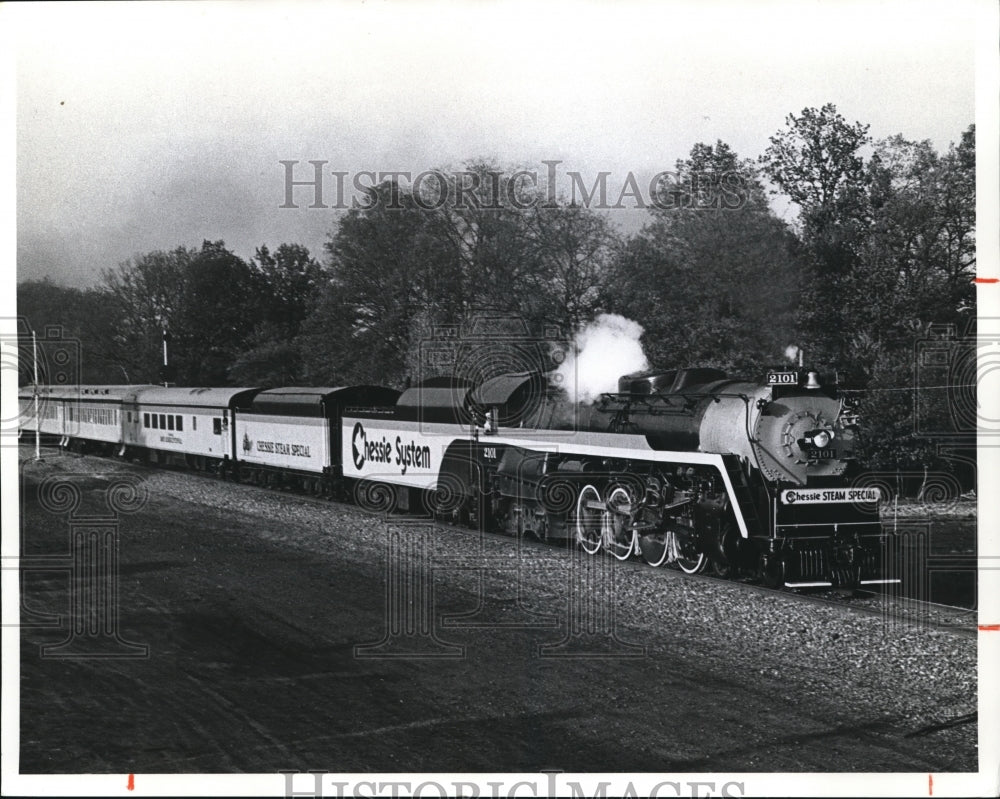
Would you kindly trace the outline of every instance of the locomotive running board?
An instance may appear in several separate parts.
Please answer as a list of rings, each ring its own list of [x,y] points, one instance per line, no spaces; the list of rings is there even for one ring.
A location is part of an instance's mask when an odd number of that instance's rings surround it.
[[[893,579],[882,579],[860,580],[859,584],[863,585],[880,584],[892,584],[901,583],[901,578],[895,578]]]

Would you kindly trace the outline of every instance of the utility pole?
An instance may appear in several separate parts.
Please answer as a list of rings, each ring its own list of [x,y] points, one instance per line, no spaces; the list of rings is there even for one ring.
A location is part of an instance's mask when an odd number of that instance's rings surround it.
[[[41,421],[39,409],[38,370],[37,347],[36,333],[32,329],[33,369],[33,393],[34,413],[36,429],[35,432],[35,461],[41,460],[40,453],[40,429]]]
[[[168,361],[168,343],[170,339],[170,333],[164,327],[162,336],[163,342],[163,370],[162,375],[165,387],[169,387],[169,375],[170,377]]]

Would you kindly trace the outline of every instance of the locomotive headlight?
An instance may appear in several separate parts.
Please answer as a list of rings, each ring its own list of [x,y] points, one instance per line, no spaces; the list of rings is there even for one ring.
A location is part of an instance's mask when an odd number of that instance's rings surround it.
[[[821,449],[826,448],[832,439],[832,432],[827,430],[819,430],[812,437],[812,443],[816,448]]]
[[[800,447],[804,450],[811,449],[822,450],[828,447],[828,446],[835,436],[833,430],[823,429],[817,429],[806,432],[798,442]]]

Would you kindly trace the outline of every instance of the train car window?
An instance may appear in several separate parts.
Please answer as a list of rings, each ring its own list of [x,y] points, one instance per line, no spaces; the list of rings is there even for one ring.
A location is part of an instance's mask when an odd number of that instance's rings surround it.
[[[183,431],[183,418],[181,415],[177,415],[176,420],[176,427],[177,431]]]
[[[166,429],[166,415],[164,414],[159,414],[159,419],[160,429]]]
[[[156,413],[152,414],[152,428],[155,429],[159,429],[158,422],[158,417]]]
[[[143,424],[144,428],[150,428],[150,417],[149,413],[143,413]]]
[[[167,422],[168,430],[174,431],[175,421],[175,416],[171,414],[167,416]]]
[[[213,432],[217,435],[221,434],[222,430],[222,422],[220,418],[216,417],[217,418],[213,418]]]
[[[197,417],[193,415],[192,418],[192,430],[196,431],[197,429]]]

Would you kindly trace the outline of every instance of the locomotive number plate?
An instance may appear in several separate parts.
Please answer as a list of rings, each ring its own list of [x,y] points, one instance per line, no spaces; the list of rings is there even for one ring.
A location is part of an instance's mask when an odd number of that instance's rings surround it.
[[[781,501],[783,505],[802,504],[820,504],[849,502],[860,503],[875,503],[880,501],[881,493],[879,487],[861,487],[857,488],[821,489],[806,490],[798,489],[788,489],[781,492]]]
[[[784,371],[778,372],[776,371],[767,373],[767,385],[798,385],[798,373],[794,371]]]

